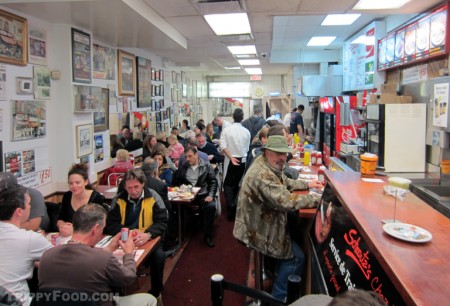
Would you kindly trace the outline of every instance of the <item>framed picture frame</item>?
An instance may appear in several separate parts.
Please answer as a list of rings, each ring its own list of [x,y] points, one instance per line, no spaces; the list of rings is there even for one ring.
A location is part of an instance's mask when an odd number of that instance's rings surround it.
[[[28,40],[29,38],[28,51],[28,63],[45,66],[47,66],[47,32],[43,29],[30,25],[29,27]]]
[[[40,66],[33,66],[34,90],[34,98],[37,99],[46,100],[50,100],[51,98],[51,73],[49,68],[48,67]]]
[[[46,103],[45,101],[29,100],[11,100],[11,140],[14,141],[30,139],[43,138],[47,136],[47,128]]]
[[[0,61],[9,64],[24,66],[27,64],[28,44],[28,26],[27,19],[5,11],[0,9],[0,29],[2,32],[2,38],[0,41]],[[14,49],[14,53],[10,51]],[[10,47],[14,46],[14,48]]]
[[[109,89],[103,88],[101,88],[101,92],[99,104],[99,111],[97,111],[93,113],[94,121],[94,132],[105,131],[109,129]]]
[[[76,152],[77,156],[75,157],[79,158],[86,155],[92,154],[93,150],[93,125],[91,124],[85,124],[81,125],[77,125],[76,128]]]
[[[152,91],[152,74],[151,61],[145,58],[141,57],[136,57],[137,65],[137,107],[140,108],[147,107],[151,107]]]
[[[116,55],[116,50],[108,47],[99,45],[94,43],[93,46],[93,78],[96,79],[111,80],[115,80]]]
[[[32,95],[33,93],[33,78],[29,77],[16,77],[16,94],[21,95]]]
[[[134,55],[130,53],[120,50],[118,50],[118,92],[119,96],[134,96],[136,91],[136,60]]]
[[[101,112],[105,107],[102,101],[103,91],[104,88],[92,86],[82,85],[74,85],[74,91],[73,89],[74,97],[74,112]],[[109,93],[109,89],[105,89]],[[109,109],[109,106],[106,107]]]
[[[73,28],[71,30],[72,52],[72,68],[73,82],[84,83],[91,83],[92,77],[91,50],[91,39],[90,34],[81,31]]]

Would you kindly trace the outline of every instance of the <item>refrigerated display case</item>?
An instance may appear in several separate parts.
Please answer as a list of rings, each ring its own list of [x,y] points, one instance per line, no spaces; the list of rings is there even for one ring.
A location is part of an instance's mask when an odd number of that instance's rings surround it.
[[[334,156],[335,148],[335,122],[336,118],[335,113],[335,97],[323,97],[319,99],[319,132],[320,138],[318,148],[323,154],[323,163],[328,167],[330,163],[330,158]]]
[[[422,103],[412,103],[410,104],[367,104],[366,120],[367,130],[366,136],[367,152],[378,155],[378,168],[385,170],[387,172],[425,172],[426,132],[426,104]]]

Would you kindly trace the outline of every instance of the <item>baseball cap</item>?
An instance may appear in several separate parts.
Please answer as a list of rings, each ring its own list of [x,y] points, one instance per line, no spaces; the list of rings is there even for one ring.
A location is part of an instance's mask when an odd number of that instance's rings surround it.
[[[0,175],[0,192],[9,188],[13,186],[18,185],[17,179],[12,173],[8,172],[1,172]]]
[[[284,136],[278,135],[273,135],[268,137],[267,143],[263,146],[262,145],[261,149],[267,149],[275,152],[284,153],[292,153],[292,149],[289,147]]]

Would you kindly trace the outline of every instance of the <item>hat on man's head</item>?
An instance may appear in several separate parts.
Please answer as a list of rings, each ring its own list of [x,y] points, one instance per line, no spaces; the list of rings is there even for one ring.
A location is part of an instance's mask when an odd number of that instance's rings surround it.
[[[0,175],[0,192],[18,184],[16,176],[9,172],[1,172]]]
[[[260,148],[263,149],[267,149],[275,152],[284,153],[292,153],[292,150],[288,145],[284,136],[278,135],[273,135],[268,137],[267,143]]]

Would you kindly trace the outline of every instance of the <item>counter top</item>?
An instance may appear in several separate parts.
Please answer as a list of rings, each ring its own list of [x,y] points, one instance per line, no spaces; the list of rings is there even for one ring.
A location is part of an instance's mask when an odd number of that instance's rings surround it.
[[[412,193],[408,193],[404,201],[397,201],[396,218],[402,222],[412,224],[428,230],[433,236],[432,241],[424,244],[416,244],[398,240],[384,233],[381,221],[383,219],[392,219],[394,212],[394,197],[386,196],[383,191],[384,183],[369,183],[361,180],[361,174],[357,172],[338,172],[326,171],[327,181],[367,243],[369,247],[404,300],[409,305],[439,305],[446,301],[450,300],[450,288],[448,284],[450,280],[450,266],[448,262],[450,251],[448,240],[450,229],[450,220],[440,213],[432,208]],[[387,177],[382,177],[382,181],[387,181]]]

